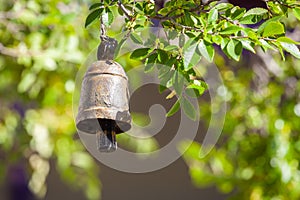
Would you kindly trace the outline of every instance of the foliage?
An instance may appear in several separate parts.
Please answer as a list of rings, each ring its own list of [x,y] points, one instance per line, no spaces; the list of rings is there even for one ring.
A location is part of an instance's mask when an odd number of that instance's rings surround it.
[[[184,154],[184,158],[189,166],[190,174],[195,185],[201,187],[215,185],[221,191],[225,193],[231,193],[232,199],[268,199],[295,200],[300,198],[299,187],[300,183],[299,174],[300,169],[299,164],[300,153],[299,148],[300,117],[299,96],[300,87],[299,82],[299,77],[300,73],[298,60],[288,56],[286,62],[282,61],[278,55],[274,54],[272,60],[266,60],[266,65],[259,66],[263,69],[258,71],[254,68],[240,68],[237,70],[233,69],[227,65],[220,67],[226,86],[224,92],[220,93],[218,97],[219,101],[226,100],[228,104],[228,110],[222,137],[217,148],[213,149],[205,158],[201,157],[202,148],[201,144],[195,143]],[[201,108],[202,119],[208,119],[211,114],[208,102],[200,100]],[[279,66],[276,73],[266,70],[266,74],[262,75],[262,71],[270,64],[275,59]],[[185,147],[190,143],[184,142],[180,145],[180,149]]]
[[[166,31],[167,41],[156,38],[145,48],[138,48],[132,53],[131,58],[141,60],[146,60],[146,72],[153,68],[154,64],[164,64],[170,67],[170,71],[160,76],[161,84],[167,87],[162,87],[161,91],[167,88],[173,88],[178,96],[184,110],[190,118],[195,119],[195,114],[191,113],[194,109],[187,110],[189,102],[184,93],[188,89],[192,88],[198,93],[202,94],[207,88],[205,84],[197,84],[197,80],[191,77],[199,76],[194,68],[201,58],[203,57],[210,62],[214,61],[215,49],[221,49],[223,53],[232,59],[239,61],[242,53],[244,49],[256,53],[255,47],[260,47],[263,51],[272,50],[278,50],[281,54],[282,58],[285,59],[285,50],[300,60],[300,52],[295,41],[290,38],[286,37],[286,27],[284,21],[292,11],[299,20],[300,4],[296,1],[278,1],[276,0],[267,2],[267,9],[263,8],[253,8],[249,10],[227,3],[220,3],[216,0],[212,0],[204,2],[195,0],[183,1],[168,0],[161,9],[157,9],[153,0],[143,1],[125,0],[127,1],[104,1],[96,3],[90,6],[91,13],[87,16],[85,25],[87,26],[100,17],[105,18],[105,25],[110,26],[117,14],[124,16],[125,22],[123,31],[127,31],[134,43],[145,45],[146,41],[141,36],[140,30],[145,27],[149,26],[153,26],[153,21],[158,20]],[[179,43],[175,45],[169,45],[167,42],[179,36]],[[186,81],[175,81],[178,72],[184,77]],[[256,28],[250,28],[249,24]],[[175,89],[180,87],[180,91]],[[115,10],[119,12],[112,12]]]

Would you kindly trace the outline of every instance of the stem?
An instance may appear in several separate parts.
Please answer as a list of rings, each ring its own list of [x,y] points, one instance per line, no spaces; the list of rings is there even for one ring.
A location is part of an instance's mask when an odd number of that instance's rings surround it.
[[[43,54],[43,52],[42,52],[27,50],[24,52],[17,49],[11,48],[4,46],[1,42],[0,44],[0,54],[5,55],[12,57],[18,58],[18,57],[22,56],[26,56],[30,57],[34,56],[38,56]]]
[[[122,3],[121,0],[118,0],[117,5],[118,3],[119,8],[122,10],[126,17],[130,20],[132,20],[132,17],[129,12]]]
[[[191,30],[198,31],[203,33],[204,31],[202,29],[194,27],[183,25],[179,23],[177,23],[174,19],[170,19],[171,23],[177,26],[181,27],[186,30]]]
[[[103,22],[103,18],[101,14],[100,19],[100,39],[103,41],[106,36],[106,28]],[[101,1],[99,2],[103,4],[103,0],[99,0]]]

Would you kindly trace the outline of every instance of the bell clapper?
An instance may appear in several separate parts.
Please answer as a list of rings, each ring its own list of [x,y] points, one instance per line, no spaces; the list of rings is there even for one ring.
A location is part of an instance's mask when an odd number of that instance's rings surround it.
[[[108,119],[99,120],[99,123],[101,128],[96,133],[97,145],[97,149],[101,152],[112,152],[116,150],[117,149],[116,134],[116,126],[114,121]]]

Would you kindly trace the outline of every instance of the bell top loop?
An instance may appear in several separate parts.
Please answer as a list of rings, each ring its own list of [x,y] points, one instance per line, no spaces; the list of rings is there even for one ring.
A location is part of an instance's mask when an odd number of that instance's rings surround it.
[[[102,36],[101,38],[101,42],[99,46],[98,45],[97,58],[99,60],[113,60],[114,58],[115,51],[118,44],[118,42],[114,39],[106,36]]]

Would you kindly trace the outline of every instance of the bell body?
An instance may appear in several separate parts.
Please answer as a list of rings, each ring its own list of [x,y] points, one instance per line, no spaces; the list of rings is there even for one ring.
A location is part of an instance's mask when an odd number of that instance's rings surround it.
[[[116,134],[128,131],[131,127],[131,117],[129,111],[128,79],[122,66],[111,60],[100,60],[93,63],[88,69],[83,79],[78,113],[76,120],[76,125],[78,129],[86,133],[97,134],[104,128],[108,126],[113,126],[112,128],[115,133]],[[108,130],[103,130],[104,132]]]

